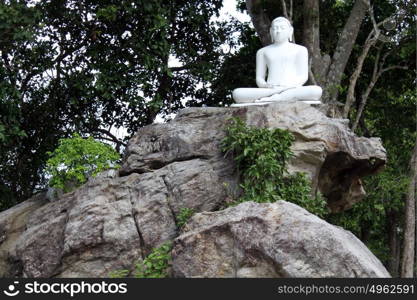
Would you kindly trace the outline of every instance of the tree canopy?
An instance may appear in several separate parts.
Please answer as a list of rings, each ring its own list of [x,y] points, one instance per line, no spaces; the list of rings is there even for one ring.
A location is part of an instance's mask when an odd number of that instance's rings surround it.
[[[2,200],[12,204],[28,197],[45,184],[44,171],[47,151],[53,151],[60,137],[67,137],[76,132],[115,143],[118,152],[125,142],[112,135],[111,128],[124,127],[131,135],[139,128],[153,122],[158,113],[169,113],[183,107],[185,102],[201,98],[206,92],[212,69],[220,62],[220,46],[227,39],[226,30],[210,19],[218,14],[222,4],[222,0],[206,1],[168,1],[127,1],[97,0],[85,1],[57,0],[39,1],[18,0],[0,2],[0,52],[1,56],[0,73],[0,188],[3,192]],[[180,63],[180,67],[170,67],[169,60],[174,56]]]

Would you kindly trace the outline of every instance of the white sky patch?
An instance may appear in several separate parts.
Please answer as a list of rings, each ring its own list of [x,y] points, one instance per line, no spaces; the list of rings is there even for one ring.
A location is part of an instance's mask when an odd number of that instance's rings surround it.
[[[250,22],[250,16],[246,13],[242,13],[236,9],[237,4],[237,0],[224,0],[222,9],[220,11],[220,15],[219,20],[226,20],[230,18],[231,17],[235,18],[241,22]]]
[[[169,68],[176,67],[181,67],[183,65],[175,56],[171,55],[170,54],[168,62],[168,66]]]

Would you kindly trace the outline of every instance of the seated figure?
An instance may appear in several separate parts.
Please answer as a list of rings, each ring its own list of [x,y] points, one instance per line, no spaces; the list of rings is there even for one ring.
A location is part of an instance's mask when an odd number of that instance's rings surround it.
[[[281,101],[300,100],[309,103],[320,103],[319,100],[322,94],[322,89],[318,86],[303,86],[308,79],[308,50],[304,47],[290,42],[293,32],[293,28],[289,21],[283,17],[278,17],[272,21],[270,30],[271,38],[274,43],[258,50],[256,57],[256,81],[258,88],[238,88],[233,91],[233,99],[238,103],[231,106],[261,105]]]

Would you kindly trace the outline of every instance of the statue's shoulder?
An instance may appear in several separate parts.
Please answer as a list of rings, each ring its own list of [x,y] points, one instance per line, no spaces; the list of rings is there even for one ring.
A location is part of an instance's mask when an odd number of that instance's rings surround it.
[[[290,43],[291,47],[295,50],[293,51],[296,51],[300,53],[308,53],[308,52],[307,48],[301,45],[293,43]]]
[[[257,51],[257,56],[262,56],[268,52],[269,52],[273,51],[274,47],[273,48],[273,44],[269,45],[268,45],[261,48]]]
[[[268,46],[266,46],[257,50],[257,55],[262,55],[266,50],[266,48],[270,47]]]
[[[300,51],[307,51],[307,48],[301,45],[293,43],[290,43],[291,47]]]

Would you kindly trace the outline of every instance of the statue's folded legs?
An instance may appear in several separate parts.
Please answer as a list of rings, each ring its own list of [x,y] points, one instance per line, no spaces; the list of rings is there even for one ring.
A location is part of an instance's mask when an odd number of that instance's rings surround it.
[[[307,100],[319,101],[323,92],[320,86],[311,86],[305,86],[289,88],[283,91],[279,92],[272,88],[238,88],[234,90],[232,95],[234,100],[238,103],[248,103],[265,102],[288,101],[294,100],[309,101]]]

